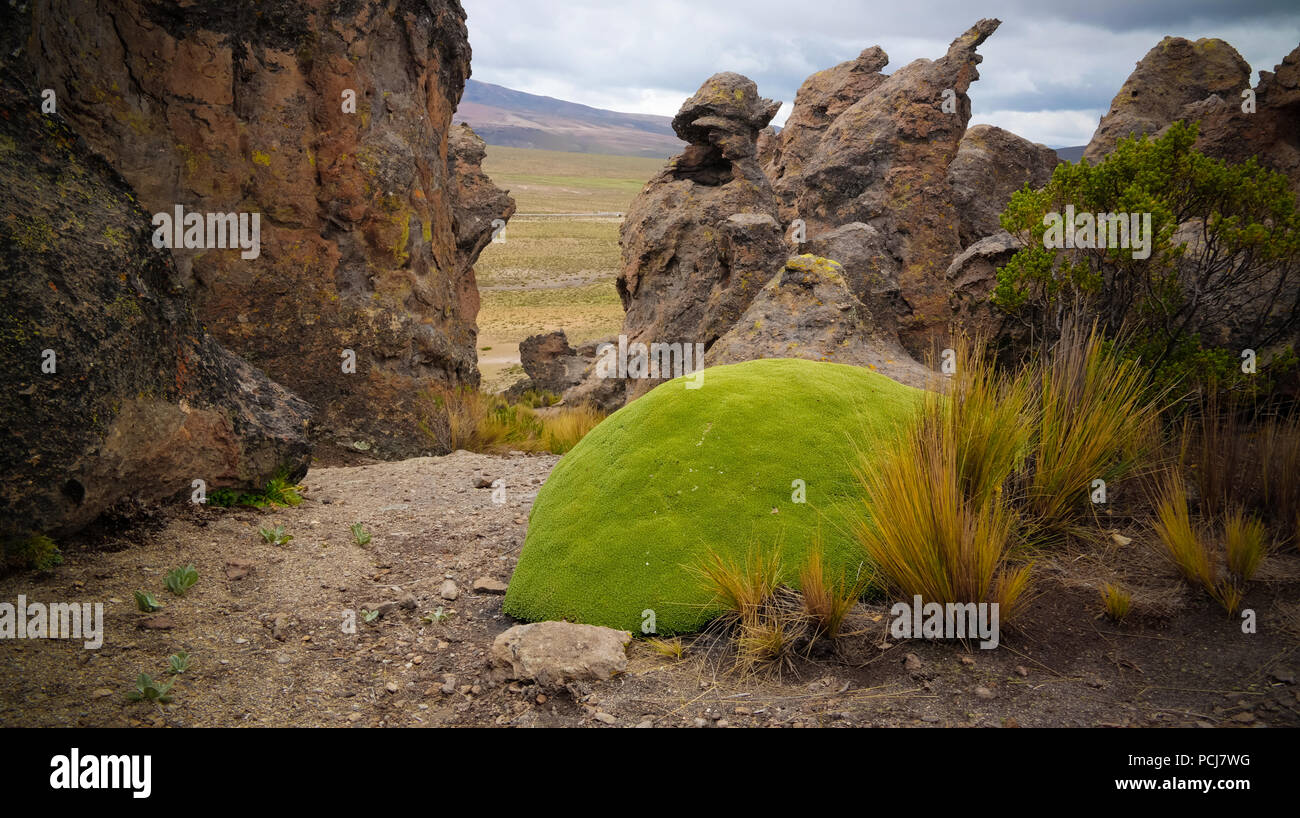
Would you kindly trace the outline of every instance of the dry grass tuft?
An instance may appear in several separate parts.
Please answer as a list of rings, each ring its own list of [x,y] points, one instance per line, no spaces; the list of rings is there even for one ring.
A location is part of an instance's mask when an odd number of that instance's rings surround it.
[[[822,548],[819,542],[810,547],[807,564],[801,569],[799,585],[804,610],[812,621],[815,635],[824,636],[833,640],[838,638],[845,618],[857,603],[869,583],[869,575],[863,574],[851,583],[843,576],[831,581],[826,575]]]
[[[1023,381],[998,375],[979,344],[961,341],[956,348],[957,369],[946,395],[928,394],[916,423],[880,456],[863,455],[857,476],[865,501],[864,513],[855,525],[855,535],[869,561],[879,570],[891,590],[907,599],[919,594],[927,603],[1000,602],[1002,621],[1008,621],[1025,600],[1031,574],[1029,566],[1009,566],[1018,519],[1007,494],[1008,480],[1023,463],[1032,441],[1033,417],[1031,394]]]
[[[427,391],[424,398],[429,408],[421,430],[448,452],[460,449],[479,452],[498,453],[511,450],[563,454],[570,450],[592,429],[604,419],[605,413],[586,405],[553,407],[537,410],[523,403],[511,404],[499,395],[488,394],[469,387],[438,387]]]
[[[1248,517],[1242,509],[1238,508],[1228,514],[1224,523],[1224,539],[1227,565],[1229,573],[1240,582],[1246,582],[1252,578],[1268,550],[1269,542],[1267,531],[1262,521],[1252,516]]]
[[[1029,507],[1045,530],[1059,530],[1079,517],[1079,509],[1086,504],[1094,479],[1110,483],[1130,473],[1146,456],[1157,439],[1164,394],[1151,395],[1146,372],[1137,361],[1119,359],[1105,350],[1095,329],[1086,334],[1077,326],[1067,327],[1051,353],[1038,365],[1039,397],[1038,431],[1034,448],[1032,476],[1029,488]]]
[[[676,660],[681,660],[685,652],[685,646],[680,636],[671,638],[663,638],[655,637],[644,640],[647,646],[658,655]]]
[[[1153,501],[1156,518],[1153,524],[1154,531],[1166,554],[1187,581],[1212,592],[1216,584],[1213,559],[1202,532],[1192,520],[1188,504],[1186,483],[1178,470],[1170,470]]]
[[[1107,583],[1102,589],[1101,593],[1104,611],[1109,618],[1117,623],[1123,621],[1131,611],[1132,603],[1132,596],[1130,592],[1118,586]]]

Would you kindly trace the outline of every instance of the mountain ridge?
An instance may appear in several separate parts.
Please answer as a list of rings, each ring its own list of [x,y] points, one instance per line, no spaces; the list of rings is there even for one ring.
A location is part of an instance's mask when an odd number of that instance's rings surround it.
[[[670,116],[616,112],[551,97],[526,93],[495,84],[468,79],[464,94],[454,116],[456,122],[466,122],[490,145],[601,154],[668,158],[680,152],[686,146],[672,131]]]

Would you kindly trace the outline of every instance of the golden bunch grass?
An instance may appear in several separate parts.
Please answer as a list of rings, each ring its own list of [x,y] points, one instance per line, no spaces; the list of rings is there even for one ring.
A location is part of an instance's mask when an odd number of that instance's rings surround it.
[[[728,632],[735,649],[735,667],[745,674],[763,667],[780,668],[792,664],[796,649],[802,645],[810,650],[818,639],[839,639],[844,621],[869,583],[869,576],[859,576],[851,581],[844,577],[832,578],[828,574],[820,541],[814,541],[798,574],[801,590],[796,591],[784,583],[785,573],[779,548],[754,546],[741,558],[731,559],[712,552],[691,568],[714,595],[709,607],[722,609],[722,613],[711,626]]]
[[[665,638],[655,637],[645,640],[647,645],[657,654],[664,657],[679,660],[683,658],[685,651],[685,646],[680,636],[671,638]]]
[[[1240,607],[1243,596],[1242,589],[1234,582],[1225,580],[1208,589],[1210,596],[1220,603],[1230,617],[1235,616]]]
[[[822,635],[833,640],[838,638],[845,618],[857,603],[869,582],[869,577],[863,573],[855,582],[849,582],[842,576],[835,580],[827,578],[822,546],[819,541],[813,544],[809,550],[807,562],[800,571],[799,582],[803,608],[812,621],[815,634]]]
[[[1101,590],[1102,603],[1106,615],[1115,622],[1121,622],[1130,614],[1132,603],[1132,596],[1128,591],[1118,586],[1106,583]]]
[[[696,570],[714,593],[714,599],[710,606],[722,608],[726,617],[742,625],[756,623],[762,612],[772,601],[781,581],[782,569],[781,551],[777,548],[756,547],[750,548],[740,560],[732,560],[713,551],[701,560]]]
[[[451,452],[459,449],[491,453],[511,450],[564,454],[575,446],[586,434],[604,419],[605,413],[587,405],[553,407],[539,411],[524,403],[511,404],[499,395],[485,393],[471,387],[437,387],[427,391],[425,399],[430,407],[422,427],[426,434]]]
[[[992,378],[970,378],[970,392],[959,381],[945,398],[932,393],[926,397],[918,422],[879,457],[863,455],[856,473],[864,495],[866,511],[854,524],[854,534],[863,551],[897,593],[939,603],[1001,602],[1004,622],[1014,614],[1029,584],[1029,566],[1010,568],[1008,562],[1017,516],[1003,496],[1002,482],[1010,475],[1024,441],[1022,423],[986,424],[988,414],[972,407],[995,405],[987,393],[1001,391],[1003,384]],[[974,426],[983,429],[984,439],[966,433]],[[987,434],[1009,438],[989,442]]]
[[[1121,360],[1106,351],[1095,329],[1086,335],[1078,327],[1067,327],[1054,349],[1038,367],[1038,427],[1033,458],[1033,472],[1029,488],[1029,506],[1045,529],[1054,530],[1070,524],[1086,501],[1094,480],[1114,481],[1130,472],[1159,437],[1158,432],[1164,394],[1151,395],[1146,372],[1137,361]]]
[[[574,447],[582,438],[605,418],[606,414],[591,406],[584,404],[576,406],[565,406],[542,416],[542,446],[546,451],[556,454],[564,454]]]
[[[752,620],[741,623],[736,634],[737,665],[743,672],[751,672],[761,666],[775,663],[778,667],[792,659],[795,644],[804,633],[804,623],[798,618],[785,615],[780,610],[766,610]]]
[[[1156,535],[1166,554],[1187,580],[1212,592],[1216,584],[1214,562],[1202,532],[1192,520],[1188,505],[1186,485],[1180,472],[1175,469],[1168,472],[1153,501],[1156,516],[1153,526]]]
[[[1241,582],[1250,581],[1268,550],[1269,542],[1268,534],[1263,522],[1252,516],[1247,516],[1243,509],[1237,508],[1227,514],[1224,524],[1224,538],[1227,568],[1232,576]]]
[[[1038,418],[1033,402],[1035,396],[1032,380],[999,374],[983,343],[960,336],[955,341],[954,350],[958,367],[949,385],[946,400],[932,400],[925,408],[923,422],[940,424],[945,445],[952,447],[956,455],[960,489],[965,496],[981,504],[999,497],[1009,477],[1023,466],[1030,450]]]

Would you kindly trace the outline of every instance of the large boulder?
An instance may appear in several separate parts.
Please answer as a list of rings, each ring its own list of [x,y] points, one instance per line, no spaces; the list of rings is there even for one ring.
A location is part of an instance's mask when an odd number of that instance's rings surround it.
[[[967,130],[948,169],[947,177],[953,203],[959,216],[959,237],[962,248],[968,247],[983,238],[1000,231],[999,217],[1013,194],[1027,184],[1036,189],[1046,185],[1060,159],[1054,150],[1044,145],[1032,142],[1006,130],[990,125],[974,125]]]
[[[218,0],[188,2],[36,0],[29,56],[39,87],[55,90],[60,113],[133,185],[146,212],[240,212],[261,214],[261,247],[256,258],[208,250],[175,250],[182,281],[192,289],[199,314],[217,339],[319,407],[322,427],[332,438],[367,438],[372,452],[387,456],[426,450],[433,444],[419,432],[421,387],[440,384],[477,384],[476,347],[478,297],[471,267],[496,218],[509,218],[514,204],[491,190],[476,168],[482,153],[450,124],[469,72],[470,49],[460,0],[357,0],[266,0],[242,11]],[[356,353],[355,372],[343,371],[344,349]]]
[[[646,185],[630,207],[620,232],[623,265],[616,283],[626,313],[622,331],[630,343],[712,343],[734,324],[757,292],[781,266],[788,254],[769,183],[757,160],[757,138],[780,104],[760,97],[753,81],[732,72],[711,76],[683,105],[673,121],[673,128],[689,147]],[[652,388],[657,381],[642,380],[626,384],[627,397],[634,397]]]
[[[0,97],[0,305],[0,538],[40,531],[56,537],[74,532],[123,499],[158,500],[192,492],[194,479],[209,486],[259,486],[277,472],[296,479],[308,470],[310,406],[222,347],[205,331],[190,305],[170,253],[152,246],[153,226],[126,181],[72,131],[60,115],[41,113],[41,97],[6,68]],[[238,249],[212,253],[237,256]]]
[[[910,307],[903,297],[898,281],[902,265],[888,250],[888,239],[879,229],[861,222],[850,222],[818,235],[799,245],[800,252],[834,260],[842,266],[845,279],[850,292],[865,305],[873,318],[873,325],[879,331],[896,338],[899,320],[910,316]]]
[[[885,249],[898,263],[900,292],[910,309],[899,318],[899,335],[906,348],[916,353],[926,353],[934,341],[945,334],[947,297],[942,276],[952,257],[960,250],[959,216],[947,182],[947,171],[957,152],[970,117],[969,87],[978,77],[978,46],[998,28],[999,20],[984,19],[953,41],[946,54],[936,60],[918,59],[890,75],[834,118],[821,134],[815,153],[797,167],[788,166],[772,181],[785,220],[803,219],[810,239],[850,222],[863,222],[876,228],[888,239]]]
[[[521,364],[527,376],[526,388],[560,394],[581,382],[595,356],[593,348],[589,357],[581,356],[579,350],[570,345],[563,330],[532,336],[519,343]]]
[[[505,613],[530,621],[559,619],[638,632],[652,610],[658,633],[695,631],[720,611],[693,569],[709,552],[738,560],[752,547],[780,548],[793,585],[810,547],[820,536],[831,576],[856,576],[863,569],[861,552],[850,534],[850,518],[862,508],[853,473],[860,449],[868,459],[914,415],[922,392],[860,367],[793,359],[766,359],[705,369],[695,377],[670,380],[606,418],[561,459],[538,494],[530,515],[527,537],[503,603]]]
[[[1241,92],[1249,87],[1250,66],[1230,44],[1218,39],[1203,38],[1193,42],[1180,37],[1166,37],[1144,56],[1116,95],[1085,150],[1083,157],[1095,164],[1113,149],[1122,138],[1135,135],[1153,134],[1180,117],[1185,106],[1202,101],[1211,95],[1239,102]]]
[[[735,326],[710,348],[705,359],[710,366],[767,358],[795,358],[864,366],[910,386],[924,388],[933,374],[910,357],[888,333],[877,332],[871,312],[849,290],[842,266],[833,260],[808,254],[791,258],[757,296]]]

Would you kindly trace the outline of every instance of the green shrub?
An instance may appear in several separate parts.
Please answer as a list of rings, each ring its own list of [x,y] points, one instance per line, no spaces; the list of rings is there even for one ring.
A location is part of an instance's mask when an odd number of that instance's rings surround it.
[[[127,698],[134,701],[147,701],[157,704],[169,703],[172,699],[170,692],[174,684],[172,680],[164,681],[160,680],[156,681],[146,673],[142,673],[137,677],[135,688],[127,693]]]
[[[241,506],[262,509],[273,509],[279,506],[297,507],[302,501],[301,493],[303,486],[290,482],[286,473],[282,471],[271,478],[261,490],[245,491],[229,488],[217,488],[207,493],[206,504],[215,507],[227,508]]]
[[[366,532],[362,523],[358,522],[351,525],[350,528],[354,541],[357,545],[363,547],[371,541],[372,535],[368,532]]]
[[[63,562],[62,554],[54,541],[43,534],[34,532],[27,536],[15,536],[5,540],[3,549],[6,568],[22,570],[29,569],[43,572],[51,570]]]
[[[165,607],[163,603],[159,602],[153,594],[142,590],[135,590],[133,594],[138,609],[143,612],[150,613],[160,610]]]
[[[259,527],[259,533],[265,542],[279,546],[286,544],[294,539],[293,535],[287,533],[284,525],[278,525],[273,528],[263,527]]]
[[[179,651],[175,654],[168,656],[168,675],[178,675],[187,671],[191,665],[191,656],[185,651]]]
[[[1159,383],[1201,382],[1210,377],[1241,380],[1239,349],[1219,349],[1202,342],[1212,329],[1230,327],[1260,352],[1293,339],[1300,322],[1300,217],[1286,176],[1260,167],[1254,160],[1232,165],[1194,151],[1197,127],[1178,122],[1159,138],[1125,138],[1101,164],[1061,163],[1044,189],[1016,192],[1001,217],[1002,226],[1025,244],[999,271],[993,301],[1045,343],[1055,340],[1065,319],[1097,320],[1104,337],[1119,340],[1128,357],[1140,357]],[[1077,213],[1151,213],[1152,235],[1149,258],[1135,258],[1131,248],[1055,249],[1044,247],[1045,214],[1065,212],[1068,205]],[[1176,235],[1180,225],[1190,223],[1195,228],[1192,238]]]

